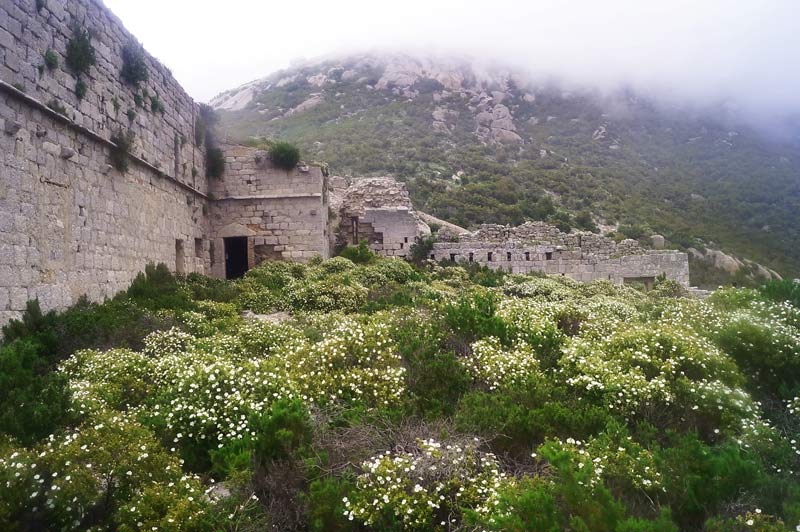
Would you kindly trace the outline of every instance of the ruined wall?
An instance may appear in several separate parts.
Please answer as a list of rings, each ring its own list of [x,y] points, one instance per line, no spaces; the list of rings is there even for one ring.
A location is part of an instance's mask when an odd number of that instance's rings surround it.
[[[132,39],[117,19],[96,0],[49,0],[38,10],[35,0],[0,0],[0,229],[0,324],[19,315],[28,299],[39,298],[44,309],[65,308],[84,294],[97,301],[127,287],[131,280],[149,262],[163,262],[179,272],[208,271],[210,227],[206,220],[207,203],[202,150],[192,145],[196,106],[163,66],[149,56],[144,57],[150,79],[136,90],[120,81],[121,48]],[[65,66],[66,48],[76,26],[91,32],[97,63],[82,77],[87,89],[82,100],[75,93],[77,79]],[[128,172],[121,173],[109,165],[113,132],[131,130],[136,135]],[[49,49],[59,58],[57,69],[40,68]],[[151,102],[142,96],[145,89],[162,103],[164,111],[153,111]],[[47,106],[65,108],[57,113]]]
[[[214,199],[211,206],[211,221],[214,235],[212,275],[225,277],[224,237],[248,237],[248,266],[252,267],[262,260],[279,259],[304,261],[316,255],[325,258],[329,257],[326,179],[320,167],[301,165],[290,171],[274,167],[265,151],[242,146],[223,146],[226,163],[223,178],[209,180],[210,193]]]
[[[685,286],[689,285],[688,257],[686,253],[668,250],[645,250],[634,240],[625,240],[619,243],[601,235],[585,232],[564,234],[553,226],[539,222],[535,222],[516,227],[485,225],[477,232],[460,236],[456,242],[435,242],[431,255],[431,259],[475,262],[494,269],[502,269],[517,273],[544,272],[550,274],[561,274],[579,281],[606,279],[618,283],[637,281],[649,283],[651,279],[663,274]]]
[[[414,210],[405,185],[390,178],[363,178],[349,181],[339,178],[335,181],[341,189],[334,191],[340,198],[332,204],[337,211],[337,246],[356,245],[362,240],[366,240],[371,251],[385,256],[406,257],[409,253],[410,248],[419,237],[430,234],[430,229],[420,218]]]

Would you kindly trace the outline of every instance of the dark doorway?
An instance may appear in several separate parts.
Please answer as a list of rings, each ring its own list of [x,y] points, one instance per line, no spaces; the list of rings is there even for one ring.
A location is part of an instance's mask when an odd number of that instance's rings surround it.
[[[242,277],[248,269],[247,237],[229,237],[224,239],[226,279],[234,279]]]

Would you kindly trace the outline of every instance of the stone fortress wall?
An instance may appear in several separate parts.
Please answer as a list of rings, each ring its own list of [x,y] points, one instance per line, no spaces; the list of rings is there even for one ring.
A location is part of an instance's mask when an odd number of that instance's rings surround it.
[[[686,253],[670,250],[648,250],[643,248],[634,240],[627,239],[618,243],[607,237],[589,232],[563,233],[555,227],[541,222],[529,222],[517,227],[509,227],[498,225],[483,225],[478,231],[442,238],[433,245],[430,259],[474,262],[495,269],[504,269],[516,273],[544,272],[550,274],[561,274],[579,281],[610,280],[616,283],[640,282],[650,287],[655,278],[661,274],[688,287],[689,283],[688,257]]]
[[[207,202],[203,151],[192,144],[197,106],[162,65],[146,54],[145,59],[150,79],[136,90],[120,80],[121,48],[133,39],[120,22],[97,0],[48,0],[40,7],[35,0],[0,0],[0,259],[0,324],[20,315],[27,300],[38,298],[44,309],[66,308],[84,294],[97,301],[126,288],[148,262],[163,262],[181,272],[208,272],[210,225],[205,215]],[[97,61],[83,77],[87,90],[82,100],[75,95],[76,78],[66,69],[64,55],[75,26],[91,32]],[[113,133],[130,130],[136,135],[128,171],[122,174],[109,164]],[[165,112],[152,112],[150,102],[135,103],[145,89],[161,101]],[[39,68],[48,49],[59,58],[57,69]],[[128,120],[127,109],[136,113],[133,122]],[[63,114],[48,107],[63,107]]]
[[[197,272],[222,277],[237,275],[266,259],[306,260],[314,256],[328,257],[334,248],[366,240],[373,251],[387,256],[406,257],[416,239],[430,234],[430,229],[413,208],[404,184],[389,178],[328,178],[326,168],[301,164],[288,172],[273,165],[264,151],[241,146],[221,145],[226,169],[221,179],[206,179],[204,146],[195,142],[201,110],[161,63],[144,53],[148,79],[135,87],[121,80],[123,48],[136,41],[99,0],[0,0],[0,325],[21,315],[28,300],[38,298],[43,310],[67,308],[84,295],[99,301],[126,288],[148,262],[162,262],[178,273]],[[661,273],[688,285],[688,266],[686,253],[642,250],[633,240],[620,243],[590,233],[564,234],[546,224],[531,223],[515,228],[488,226],[448,241],[442,238],[433,246],[432,259],[468,260],[517,272],[541,271],[567,275],[576,279],[649,280]],[[97,62],[79,76],[86,92],[79,98],[76,89],[79,78],[67,67],[65,59],[70,40],[84,30],[91,34]],[[120,172],[111,164],[115,133],[134,133],[127,172]],[[46,67],[44,54],[57,58],[57,66]]]
[[[213,199],[210,210],[212,230],[214,235],[211,259],[211,275],[225,278],[225,264],[224,237],[248,236],[247,265],[251,268],[264,260],[306,260],[314,256],[328,257],[328,203],[325,172],[318,166],[300,165],[289,171],[273,166],[266,152],[243,146],[225,146],[226,166],[222,179],[209,179],[209,189]]]

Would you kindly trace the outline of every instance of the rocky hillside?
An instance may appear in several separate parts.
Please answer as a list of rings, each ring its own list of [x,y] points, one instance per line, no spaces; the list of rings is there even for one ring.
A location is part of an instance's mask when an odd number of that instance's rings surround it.
[[[661,232],[676,247],[695,249],[693,270],[708,269],[718,262],[705,249],[721,249],[730,254],[756,261],[785,275],[800,276],[800,147],[795,143],[772,141],[742,123],[730,109],[693,109],[663,105],[624,88],[612,93],[566,87],[506,69],[452,59],[420,59],[402,55],[366,55],[309,62],[218,95],[211,104],[221,112],[223,132],[233,141],[259,136],[287,139],[298,144],[307,158],[327,161],[336,175],[392,175],[406,181],[419,210],[465,227],[485,222],[517,224],[529,219],[638,238]],[[760,268],[748,267],[743,279]]]

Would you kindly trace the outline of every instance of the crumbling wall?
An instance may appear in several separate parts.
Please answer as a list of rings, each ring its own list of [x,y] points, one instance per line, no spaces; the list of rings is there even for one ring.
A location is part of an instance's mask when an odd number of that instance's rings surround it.
[[[338,186],[336,203],[339,207],[338,214],[338,245],[357,245],[363,238],[372,251],[385,256],[404,257],[408,255],[410,248],[419,237],[430,234],[430,229],[420,218],[414,210],[405,185],[390,178],[363,178],[348,182],[346,188],[341,188],[342,182],[337,180]]]
[[[687,253],[668,250],[645,250],[634,240],[625,240],[619,243],[601,235],[586,232],[564,233],[552,226],[539,222],[535,222],[516,227],[484,225],[477,232],[459,236],[457,241],[436,242],[431,253],[431,259],[473,262],[495,269],[502,269],[516,273],[544,272],[550,274],[561,274],[579,281],[606,279],[618,283],[634,280],[648,280],[662,274],[686,286],[690,285]]]
[[[225,155],[225,171],[221,179],[209,180],[210,193],[213,199],[210,209],[214,241],[211,274],[220,277],[225,277],[224,237],[248,237],[248,267],[253,267],[263,260],[278,259],[304,261],[314,256],[329,257],[328,214],[326,186],[326,177],[320,167],[300,165],[289,171],[274,166],[265,151],[243,146],[224,145],[222,149]]]

